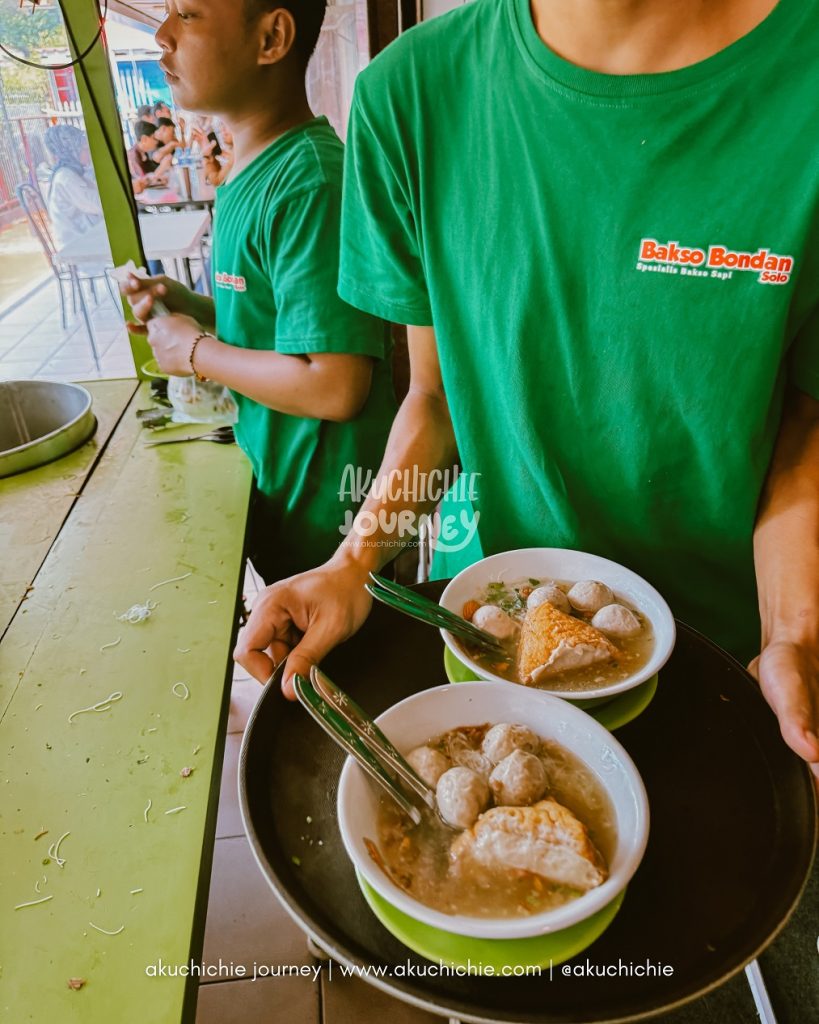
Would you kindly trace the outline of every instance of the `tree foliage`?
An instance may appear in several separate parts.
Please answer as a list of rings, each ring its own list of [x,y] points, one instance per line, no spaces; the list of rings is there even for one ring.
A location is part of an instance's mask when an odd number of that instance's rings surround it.
[[[46,7],[34,7],[27,1],[22,9],[19,5],[19,0],[0,0],[0,41],[7,48],[15,52],[19,52],[28,58],[37,56],[37,51],[41,48],[67,45],[61,12],[57,5]]]

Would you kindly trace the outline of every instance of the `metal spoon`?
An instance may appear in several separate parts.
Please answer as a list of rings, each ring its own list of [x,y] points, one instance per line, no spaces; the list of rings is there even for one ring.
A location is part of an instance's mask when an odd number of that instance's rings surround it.
[[[195,441],[209,441],[219,444],[233,444],[235,441],[235,435],[232,426],[226,425],[204,434],[156,440],[144,443],[146,447]]]

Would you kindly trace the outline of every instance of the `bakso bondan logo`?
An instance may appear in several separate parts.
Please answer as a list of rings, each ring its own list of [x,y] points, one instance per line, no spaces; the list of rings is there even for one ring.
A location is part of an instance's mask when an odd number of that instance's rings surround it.
[[[753,252],[733,249],[723,244],[712,244],[706,249],[684,245],[672,240],[661,242],[653,238],[643,238],[640,242],[637,269],[641,271],[659,271],[686,276],[708,277],[713,279],[730,280],[736,271],[756,273],[758,283],[780,285],[788,282],[793,271],[794,257],[790,255],[781,255],[766,248],[760,248]]]
[[[420,471],[417,466],[406,470],[394,470],[382,477],[375,477],[372,471],[349,464],[344,469],[338,492],[339,501],[348,506],[339,531],[344,537],[353,531],[371,544],[386,547],[402,547],[426,533],[434,550],[444,552],[457,552],[467,548],[476,535],[480,513],[472,507],[477,498],[478,473],[465,473],[455,470]],[[436,510],[431,514],[418,514],[411,509],[400,506],[429,503],[439,504],[447,496],[449,511]],[[356,515],[353,509],[361,504],[367,497],[396,506],[398,510],[383,507],[375,511],[361,509]]]
[[[231,289],[238,292],[246,292],[246,279],[242,276],[220,271],[216,271],[214,276],[215,284],[219,288]]]

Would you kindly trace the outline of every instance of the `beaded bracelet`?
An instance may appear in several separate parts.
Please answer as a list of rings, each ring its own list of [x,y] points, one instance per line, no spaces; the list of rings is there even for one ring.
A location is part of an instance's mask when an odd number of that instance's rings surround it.
[[[202,382],[207,382],[209,379],[198,372],[194,363],[194,358],[197,346],[202,339],[208,337],[214,337],[208,332],[205,332],[198,334],[194,341],[190,352],[189,359],[191,369],[197,381]]]

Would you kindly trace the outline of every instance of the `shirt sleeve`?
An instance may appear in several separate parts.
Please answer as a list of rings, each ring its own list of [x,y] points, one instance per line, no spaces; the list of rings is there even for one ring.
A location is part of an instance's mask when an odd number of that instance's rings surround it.
[[[132,178],[141,178],[145,176],[144,172],[137,156],[135,149],[132,147],[127,152],[127,161],[130,173]]]
[[[269,242],[268,251],[263,255],[273,288],[276,307],[276,351],[287,354],[332,353],[365,355],[381,358],[385,356],[386,326],[381,320],[349,305],[339,297],[337,290],[341,207],[341,189],[332,183],[323,183],[288,198],[273,211],[266,236]]]
[[[432,317],[416,222],[412,210],[405,155],[401,155],[400,134],[389,116],[379,120],[379,132],[374,131],[361,106],[360,91],[357,85],[352,107],[346,146],[339,283],[339,294],[353,305],[397,323],[424,326],[432,325]]]
[[[810,313],[791,346],[789,362],[791,380],[798,389],[819,400],[819,305]]]

